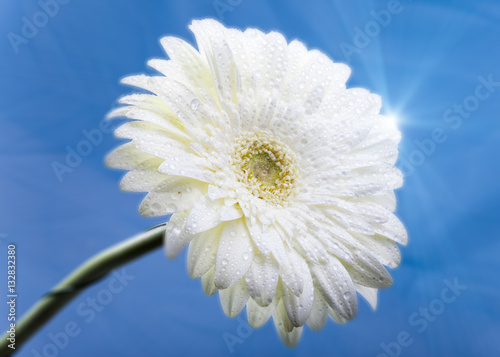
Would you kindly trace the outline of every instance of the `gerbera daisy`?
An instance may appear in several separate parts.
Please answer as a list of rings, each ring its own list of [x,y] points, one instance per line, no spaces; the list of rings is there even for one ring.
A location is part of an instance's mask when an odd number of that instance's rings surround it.
[[[147,63],[162,75],[139,75],[127,77],[122,82],[150,92],[129,95],[119,99],[124,106],[113,111],[109,117],[124,116],[135,120],[122,125],[115,131],[118,137],[133,139],[112,152],[107,159],[108,166],[129,170],[121,182],[122,190],[148,192],[140,207],[141,214],[147,216],[172,215],[166,226],[165,245],[168,257],[174,258],[188,244],[188,269],[191,276],[201,278],[204,291],[210,295],[218,291],[224,312],[232,318],[246,307],[249,324],[258,328],[272,316],[278,333],[287,345],[292,346],[299,340],[304,323],[314,330],[322,329],[328,316],[340,324],[351,319],[357,314],[357,291],[375,308],[377,301],[377,289],[391,286],[392,280],[385,267],[396,267],[401,260],[397,243],[407,244],[406,231],[396,216],[394,190],[402,185],[402,175],[394,165],[397,158],[400,134],[392,120],[380,114],[381,98],[361,88],[345,89],[350,67],[332,61],[320,51],[308,50],[299,40],[289,42],[278,32],[264,33],[255,29],[240,30],[227,28],[213,20],[202,20],[191,23],[198,49],[175,37],[165,37],[160,41],[170,59],[153,59]]]

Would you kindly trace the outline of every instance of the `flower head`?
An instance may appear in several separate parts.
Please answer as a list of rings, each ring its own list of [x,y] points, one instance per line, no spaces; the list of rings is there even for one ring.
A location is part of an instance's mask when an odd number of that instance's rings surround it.
[[[377,301],[377,289],[391,286],[392,280],[384,266],[395,267],[401,262],[397,243],[406,244],[407,238],[404,227],[392,213],[395,209],[394,190],[402,185],[402,175],[394,165],[397,158],[400,133],[389,118],[379,114],[381,104],[380,97],[360,88],[345,89],[350,70],[346,65],[333,62],[321,52],[307,49],[300,41],[288,42],[277,32],[264,33],[254,29],[243,31],[227,28],[213,20],[193,21],[190,28],[195,34],[198,50],[178,38],[166,37],[160,40],[170,60],[154,59],[147,63],[162,75],[126,77],[123,82],[150,92],[128,95],[119,100],[125,105],[113,111],[110,117],[125,116],[133,120],[116,129],[116,136],[133,139],[112,152],[107,159],[109,166],[130,170],[120,183],[123,190],[148,192],[139,209],[144,216],[172,215],[166,227],[165,245],[168,257],[175,257],[188,244],[188,270],[192,277],[201,277],[204,291],[209,295],[218,291],[224,312],[234,318],[246,306],[249,323],[254,327],[262,326],[272,315],[277,331],[286,344],[292,346],[299,340],[304,323],[314,330],[322,329],[328,316],[340,324],[352,319],[357,313],[357,291],[375,308]]]

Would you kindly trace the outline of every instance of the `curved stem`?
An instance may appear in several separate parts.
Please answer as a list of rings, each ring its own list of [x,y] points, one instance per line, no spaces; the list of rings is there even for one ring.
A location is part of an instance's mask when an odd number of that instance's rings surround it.
[[[8,356],[18,351],[21,346],[38,330],[68,303],[86,288],[106,275],[114,269],[162,246],[165,229],[165,225],[160,225],[152,228],[125,241],[109,248],[91,258],[78,267],[49,293],[40,299],[22,318],[16,325],[15,350],[8,347],[9,343],[7,332],[0,341],[0,357]]]

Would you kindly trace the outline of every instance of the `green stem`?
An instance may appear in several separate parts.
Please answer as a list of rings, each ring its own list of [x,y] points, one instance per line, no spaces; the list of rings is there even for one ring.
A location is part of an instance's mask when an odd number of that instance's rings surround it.
[[[137,235],[123,242],[111,247],[89,259],[76,269],[50,292],[39,300],[22,318],[16,325],[15,350],[7,346],[10,344],[8,332],[3,336],[0,342],[0,357],[8,356],[18,351],[22,345],[60,310],[87,287],[106,275],[114,269],[162,246],[165,229],[165,225],[161,225]]]

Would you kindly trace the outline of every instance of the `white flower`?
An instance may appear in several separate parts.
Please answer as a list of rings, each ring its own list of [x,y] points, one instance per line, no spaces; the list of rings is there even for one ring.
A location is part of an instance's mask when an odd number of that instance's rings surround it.
[[[402,175],[394,165],[397,158],[400,133],[390,119],[379,114],[381,104],[380,97],[360,88],[346,89],[345,84],[351,71],[346,65],[333,62],[318,50],[309,51],[297,40],[288,43],[278,32],[263,33],[252,28],[244,32],[226,28],[214,20],[193,21],[190,28],[195,34],[198,50],[178,38],[166,37],[160,41],[171,60],[153,59],[147,63],[163,75],[126,77],[122,82],[143,89],[153,94],[133,94],[119,99],[125,106],[112,111],[111,117],[124,116],[135,120],[116,129],[116,136],[133,139],[108,155],[108,166],[130,170],[120,183],[123,190],[149,192],[139,208],[144,216],[173,215],[166,227],[165,245],[168,257],[175,257],[189,243],[188,270],[192,277],[201,277],[204,291],[210,295],[218,290],[224,313],[234,318],[246,306],[250,326],[260,327],[272,316],[280,337],[291,347],[299,340],[304,323],[315,331],[323,327],[328,316],[342,324],[357,314],[357,291],[375,308],[377,301],[377,289],[390,286],[393,281],[383,265],[394,268],[401,262],[397,243],[407,244],[405,228],[392,213],[395,209],[394,190],[402,185]]]

